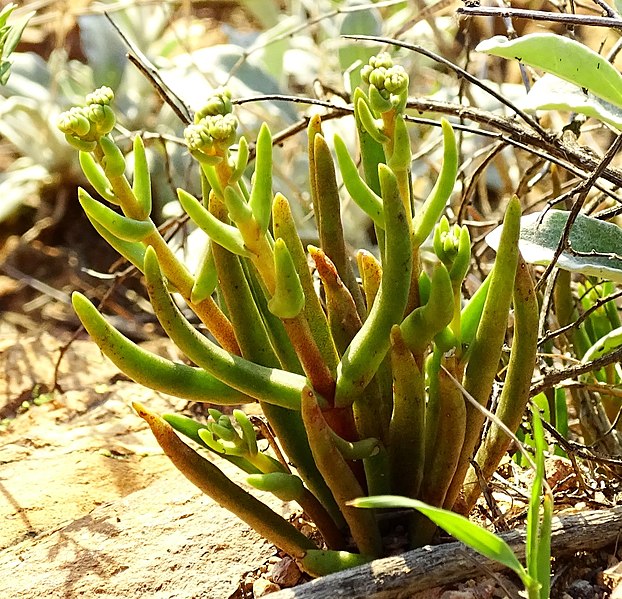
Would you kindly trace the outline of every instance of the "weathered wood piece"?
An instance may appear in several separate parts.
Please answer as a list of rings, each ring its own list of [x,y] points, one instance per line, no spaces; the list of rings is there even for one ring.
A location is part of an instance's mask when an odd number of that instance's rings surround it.
[[[471,578],[485,573],[484,568],[494,571],[503,570],[501,564],[487,559],[456,541],[442,545],[425,547],[397,556],[376,560],[369,564],[321,578],[295,588],[281,591],[271,595],[271,599],[406,599],[412,597],[413,593],[434,587]],[[554,518],[552,533],[552,552],[554,556],[601,548],[616,541],[622,531],[622,506],[610,509],[580,512]],[[501,534],[522,561],[524,557],[525,545],[525,531],[521,529]]]

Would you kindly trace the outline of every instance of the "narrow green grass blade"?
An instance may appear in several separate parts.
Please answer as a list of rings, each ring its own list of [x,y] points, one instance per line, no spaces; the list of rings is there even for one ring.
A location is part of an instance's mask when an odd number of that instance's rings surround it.
[[[380,509],[385,508],[411,508],[419,511],[458,540],[490,559],[497,561],[517,573],[521,578],[526,574],[524,569],[507,543],[495,534],[481,527],[462,516],[453,512],[439,508],[432,507],[420,501],[403,497],[387,495],[356,499],[349,504],[355,507]]]

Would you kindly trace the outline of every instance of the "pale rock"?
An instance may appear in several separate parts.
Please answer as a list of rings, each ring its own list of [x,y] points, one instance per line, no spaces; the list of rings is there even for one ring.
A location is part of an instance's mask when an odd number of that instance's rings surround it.
[[[263,597],[276,592],[280,590],[279,585],[267,579],[262,577],[255,580],[253,584],[253,594],[255,598]]]

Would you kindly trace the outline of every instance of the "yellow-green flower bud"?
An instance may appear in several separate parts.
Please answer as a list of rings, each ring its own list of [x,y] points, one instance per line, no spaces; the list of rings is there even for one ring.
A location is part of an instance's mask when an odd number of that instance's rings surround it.
[[[79,107],[72,107],[71,109],[60,114],[57,120],[57,126],[63,133],[80,138],[84,137],[89,133],[91,125],[84,113],[84,109]]]
[[[380,91],[384,91],[385,84],[384,86],[387,71],[384,67],[374,69],[369,73],[368,80],[369,85],[374,85]]]
[[[370,58],[367,65],[364,66],[361,70],[361,76],[364,82],[368,84],[373,83],[370,78],[374,71],[382,69],[389,69],[393,66],[393,62],[389,54],[384,52]]]
[[[388,69],[392,67],[394,63],[389,53],[387,52],[382,52],[375,56],[371,57],[368,64],[374,68],[378,68],[383,67]]]
[[[393,94],[400,94],[408,90],[409,79],[407,74],[401,65],[397,65],[386,71],[384,81],[384,86],[387,91]]]
[[[184,136],[188,147],[191,152],[200,151],[209,155],[218,154],[222,154],[223,148],[227,148],[233,144],[236,140],[236,135],[238,124],[237,118],[233,114],[220,115],[216,115],[204,117],[200,122],[188,126],[184,132]]]
[[[450,226],[447,218],[443,216],[436,228],[434,234],[434,248],[435,252],[439,258],[448,269],[453,283],[460,284],[468,269],[470,261],[470,236],[467,228],[456,225]]]
[[[217,142],[227,142],[227,145],[231,145],[235,141],[235,137],[238,125],[238,120],[234,115],[230,114],[223,115],[216,115],[205,118],[205,122],[208,128],[209,133]]]
[[[458,224],[451,227],[447,218],[444,215],[440,220],[434,232],[434,248],[435,252],[441,261],[449,268],[458,251],[458,247],[460,231]]]
[[[390,57],[386,52],[370,59],[368,64],[361,69],[361,77],[370,87],[370,100],[373,109],[378,112],[386,112],[391,109],[402,112],[406,103],[409,84],[409,77],[401,65],[394,65]]]
[[[92,103],[83,109],[85,115],[92,124],[95,125],[93,133],[96,133],[98,137],[108,134],[113,128],[116,122],[116,118],[112,109],[108,105]]]
[[[86,105],[92,105],[96,104],[106,106],[112,102],[114,98],[114,93],[111,88],[104,86],[96,90],[86,96]]]
[[[189,150],[191,151],[197,151],[211,147],[214,141],[210,134],[204,122],[190,125],[184,130],[184,137]]]
[[[214,93],[207,102],[195,115],[194,119],[195,123],[199,123],[203,119],[208,116],[232,114],[233,109],[233,105],[231,101],[231,93],[228,89],[222,88],[214,91]]]

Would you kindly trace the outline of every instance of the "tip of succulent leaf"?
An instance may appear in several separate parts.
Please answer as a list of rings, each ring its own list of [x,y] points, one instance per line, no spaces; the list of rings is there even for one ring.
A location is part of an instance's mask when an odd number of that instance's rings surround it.
[[[84,296],[83,294],[77,291],[73,291],[71,295],[72,304],[76,304],[77,301],[79,303]]]
[[[158,261],[157,254],[153,246],[149,245],[145,250],[144,261],[144,265],[145,269],[150,268],[157,266],[159,267],[159,263]]]
[[[144,407],[144,405],[138,402],[133,402],[131,403],[132,407],[139,417],[146,419],[147,418],[149,414],[148,410]]]
[[[260,128],[260,130],[258,136],[269,135],[271,140],[271,132],[269,127],[267,123],[263,122]]]
[[[74,291],[71,296],[72,305],[74,309],[80,320],[84,323],[87,316],[87,310],[92,309],[94,310],[95,308],[87,297],[78,291]]]

